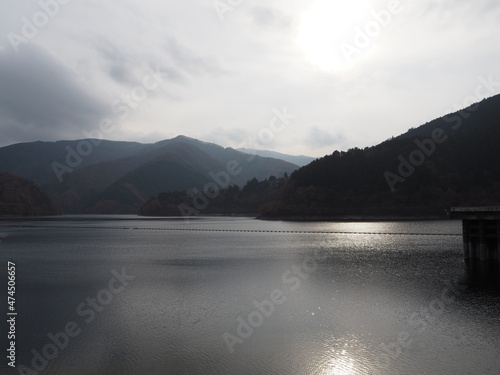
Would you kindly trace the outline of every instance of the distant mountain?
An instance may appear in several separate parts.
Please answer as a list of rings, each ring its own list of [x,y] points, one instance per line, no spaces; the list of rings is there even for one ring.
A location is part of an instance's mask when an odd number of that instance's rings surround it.
[[[500,94],[453,114],[437,119],[376,146],[363,149],[354,148],[345,152],[335,152],[295,171],[282,191],[280,200],[266,206],[263,217],[310,218],[388,216],[400,217],[443,216],[451,206],[470,205],[500,205],[500,153],[498,149],[500,142]]]
[[[161,192],[181,191],[195,188],[202,192],[208,186],[224,187],[228,185],[238,185],[242,186],[248,181],[254,178],[263,179],[273,176],[282,176],[286,173],[290,174],[299,167],[281,160],[250,155],[231,149],[185,137],[178,137],[172,140],[163,141],[155,151],[156,157],[152,158],[146,163],[124,175],[90,200],[86,206],[90,212],[99,213],[110,212],[125,213],[132,212],[136,213],[142,204],[151,197],[155,197]]]
[[[136,155],[151,148],[151,145],[131,142],[121,142],[90,140],[77,140],[73,141],[42,142],[40,141],[34,142],[16,144],[0,148],[0,169],[12,174],[24,177],[34,182],[39,186],[45,185],[58,179],[54,170],[54,163],[58,163],[66,167],[69,159],[71,167],[69,169],[76,170],[107,161],[121,159],[129,156]],[[90,153],[84,157],[79,156],[79,151],[86,155],[88,146],[90,145]]]
[[[279,177],[296,170],[299,166],[281,160],[250,155],[234,150],[183,136],[151,144],[90,140],[24,143],[0,148],[0,166],[13,173],[35,181],[66,213],[135,213],[143,202],[161,192],[194,188],[203,189],[207,183],[215,183],[229,175],[229,183],[243,186],[251,178],[264,179],[274,175]]]
[[[310,163],[316,159],[312,157],[301,155],[298,156],[285,154],[273,151],[263,150],[259,150],[243,148],[240,148],[236,150],[249,154],[256,155],[264,157],[269,157],[284,160],[297,165],[300,167],[304,166]]]
[[[40,190],[34,183],[21,177],[15,176],[0,170],[0,216],[27,216],[52,215],[59,214],[60,210],[53,204],[47,195]]]

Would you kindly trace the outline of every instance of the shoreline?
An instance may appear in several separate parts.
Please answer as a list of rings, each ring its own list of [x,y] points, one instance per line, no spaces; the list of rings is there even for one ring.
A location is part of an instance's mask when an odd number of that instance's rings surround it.
[[[294,216],[286,217],[288,216],[267,217],[259,216],[255,219],[265,221],[279,221],[302,222],[372,222],[395,221],[427,221],[452,220],[448,217],[442,216],[421,216],[423,217],[415,216]]]
[[[206,217],[221,217],[248,218],[263,221],[307,222],[375,222],[394,221],[398,222],[407,221],[430,221],[453,220],[449,218],[451,217],[434,215],[420,216],[363,216],[359,215],[331,216],[314,216],[302,215],[269,217],[256,214],[207,214],[201,215],[190,216],[189,219],[200,219]],[[169,220],[183,219],[182,216],[163,215],[156,216],[129,214],[67,214],[69,215],[46,216],[0,216],[0,222],[13,221],[61,221],[68,220],[79,221],[92,219],[101,220],[162,220],[171,219]]]

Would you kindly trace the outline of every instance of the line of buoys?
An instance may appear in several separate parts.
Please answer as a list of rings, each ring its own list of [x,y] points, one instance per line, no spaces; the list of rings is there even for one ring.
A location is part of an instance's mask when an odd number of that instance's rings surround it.
[[[213,229],[191,228],[160,228],[138,227],[107,227],[85,226],[53,226],[31,225],[0,225],[0,228],[35,228],[58,229],[95,229],[100,230],[104,229],[113,230],[134,230],[157,231],[182,231],[205,232],[221,232],[244,233],[268,233],[291,234],[330,234],[353,235],[393,235],[416,236],[462,236],[462,234],[430,233],[408,233],[386,232],[351,232],[329,231],[290,231],[268,230],[254,230],[232,229]]]

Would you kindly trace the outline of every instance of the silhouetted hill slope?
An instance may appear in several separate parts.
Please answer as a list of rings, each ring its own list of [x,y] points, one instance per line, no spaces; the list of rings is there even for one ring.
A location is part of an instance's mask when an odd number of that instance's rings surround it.
[[[433,121],[371,148],[349,150],[345,152],[336,152],[317,160],[293,173],[288,183],[283,190],[281,201],[267,207],[263,217],[331,217],[351,215],[435,216],[444,215],[446,209],[458,205],[487,205],[500,203],[500,153],[498,149],[500,142],[500,94],[458,112]]]
[[[0,170],[0,216],[23,216],[54,215],[60,213],[57,207],[51,201],[48,196],[44,193],[32,182],[21,177],[15,176]]]

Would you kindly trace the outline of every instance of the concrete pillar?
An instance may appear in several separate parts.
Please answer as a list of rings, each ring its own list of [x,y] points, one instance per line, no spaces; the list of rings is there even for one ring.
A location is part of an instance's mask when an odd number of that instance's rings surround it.
[[[479,241],[478,237],[473,237],[472,236],[470,245],[471,249],[471,259],[478,260],[480,259],[479,246]]]
[[[497,240],[497,250],[496,248],[497,254],[497,261],[500,262],[500,220],[496,220],[497,228],[497,236],[496,234]]]
[[[489,220],[488,223],[487,241],[488,247],[488,253],[489,255],[488,260],[493,262],[497,260],[498,260],[498,220]]]
[[[483,220],[479,220],[479,244],[480,260],[483,261],[487,261],[488,259],[488,250],[486,232],[487,228],[487,222]]]
[[[500,206],[496,207],[460,207],[452,208],[451,213],[451,219],[462,219],[463,235],[463,246],[464,260],[471,261],[480,260],[482,265],[493,264],[498,265],[500,274]]]
[[[475,260],[479,260],[479,244],[478,229],[478,225],[477,221],[470,220],[469,223],[468,227],[469,231],[469,239],[470,255],[470,259]]]
[[[464,220],[462,221],[463,227],[463,243],[464,259],[466,260],[470,260],[472,256],[470,245],[469,220]]]

